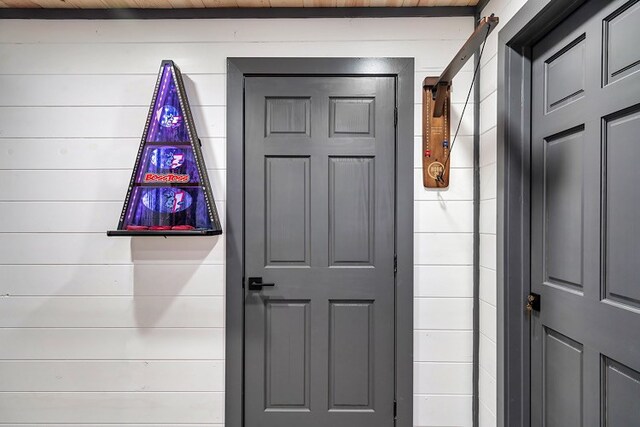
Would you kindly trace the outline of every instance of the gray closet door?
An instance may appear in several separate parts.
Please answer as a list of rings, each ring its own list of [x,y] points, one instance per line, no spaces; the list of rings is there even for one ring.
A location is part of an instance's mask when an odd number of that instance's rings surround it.
[[[250,427],[389,427],[393,425],[394,371],[394,272],[395,80],[390,77],[248,77],[245,83],[245,278],[262,276],[263,282],[275,284],[260,291],[245,289],[245,426]]]
[[[532,426],[562,427],[593,426],[628,427],[640,424],[640,201],[640,1],[589,2],[538,43],[533,49],[531,265],[532,291],[541,294],[541,312],[533,314],[531,350]]]

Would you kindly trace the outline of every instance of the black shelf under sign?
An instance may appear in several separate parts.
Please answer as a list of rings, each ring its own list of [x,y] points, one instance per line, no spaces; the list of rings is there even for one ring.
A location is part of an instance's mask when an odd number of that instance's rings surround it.
[[[166,60],[162,62],[133,171],[117,229],[108,231],[107,236],[201,236],[222,234],[222,229],[208,177],[199,140],[191,113],[181,73],[173,61]]]

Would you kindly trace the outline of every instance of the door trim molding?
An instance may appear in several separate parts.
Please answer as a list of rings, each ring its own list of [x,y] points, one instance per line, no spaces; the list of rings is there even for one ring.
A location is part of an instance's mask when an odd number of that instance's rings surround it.
[[[396,381],[397,418],[395,424],[399,427],[411,427],[413,423],[413,208],[414,58],[228,58],[227,65],[227,185],[226,218],[226,272],[225,427],[243,427],[243,330],[244,307],[242,286],[244,271],[243,225],[244,211],[243,201],[244,117],[244,79],[248,76],[271,75],[310,75],[389,76],[396,78],[396,103],[398,110],[398,123],[396,129],[396,253],[398,258],[396,281],[396,363],[395,367]]]
[[[530,160],[531,98],[531,54],[534,44],[587,0],[542,0],[527,2],[499,33],[498,40],[497,173],[497,390],[497,407],[498,426],[530,426],[530,324],[523,308],[530,289]]]

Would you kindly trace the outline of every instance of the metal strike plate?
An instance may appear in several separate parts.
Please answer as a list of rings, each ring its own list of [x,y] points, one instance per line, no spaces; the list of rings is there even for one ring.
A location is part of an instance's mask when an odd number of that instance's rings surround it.
[[[539,294],[534,293],[530,293],[527,298],[526,308],[528,312],[534,311],[539,312],[540,310],[540,301],[541,299]]]

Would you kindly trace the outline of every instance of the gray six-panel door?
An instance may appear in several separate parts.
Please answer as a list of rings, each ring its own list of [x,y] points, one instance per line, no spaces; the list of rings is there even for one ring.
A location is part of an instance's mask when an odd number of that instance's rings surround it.
[[[260,277],[272,286],[257,290],[245,289],[245,426],[250,427],[388,427],[393,425],[394,373],[394,249],[395,79],[390,77],[272,77],[246,77],[245,85],[245,279]]]
[[[640,241],[640,1],[588,2],[533,48],[532,109],[531,290],[541,295],[541,312],[533,313],[531,351],[531,426],[563,427],[582,426],[628,427],[640,424]]]

